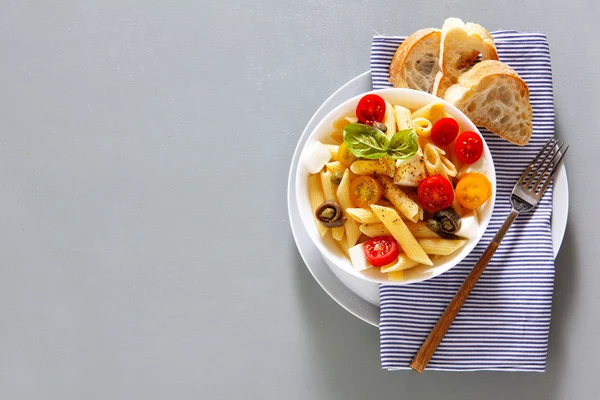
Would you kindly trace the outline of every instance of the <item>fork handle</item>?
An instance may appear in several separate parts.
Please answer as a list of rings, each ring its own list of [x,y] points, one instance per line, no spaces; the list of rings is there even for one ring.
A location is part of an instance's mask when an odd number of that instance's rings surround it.
[[[457,315],[464,304],[471,291],[477,282],[499,245],[501,241],[517,216],[519,212],[513,209],[472,270],[467,277],[463,284],[449,304],[437,323],[411,362],[410,367],[417,372],[422,373]]]

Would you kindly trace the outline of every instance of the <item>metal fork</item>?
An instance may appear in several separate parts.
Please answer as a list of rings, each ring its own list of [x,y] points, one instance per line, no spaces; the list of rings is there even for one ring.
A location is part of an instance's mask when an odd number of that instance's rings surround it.
[[[473,288],[477,282],[513,222],[520,213],[529,211],[535,208],[547,189],[561,162],[568,149],[568,145],[564,143],[560,144],[553,138],[547,142],[525,170],[513,188],[510,199],[512,207],[511,211],[503,224],[446,309],[410,364],[411,368],[420,373],[424,370]]]

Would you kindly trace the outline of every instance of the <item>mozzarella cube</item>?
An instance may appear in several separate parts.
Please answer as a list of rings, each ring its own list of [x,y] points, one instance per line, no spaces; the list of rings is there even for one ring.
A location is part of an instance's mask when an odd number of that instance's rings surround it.
[[[359,271],[363,271],[367,269],[372,268],[372,265],[368,261],[364,253],[364,244],[361,243],[349,249],[349,253],[352,264],[355,270]]]
[[[460,237],[467,238],[465,239],[470,239],[474,238],[478,236],[478,231],[480,226],[478,222],[478,218],[474,212],[471,212],[461,218],[461,226],[459,230],[455,234]]]
[[[305,166],[309,173],[314,174],[319,173],[325,165],[331,158],[331,154],[329,150],[322,143],[317,141],[309,150],[306,154],[304,158],[304,162]]]

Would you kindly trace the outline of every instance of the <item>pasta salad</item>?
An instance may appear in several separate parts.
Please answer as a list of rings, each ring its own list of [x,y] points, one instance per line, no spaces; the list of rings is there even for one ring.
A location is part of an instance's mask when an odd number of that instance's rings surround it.
[[[303,162],[309,172],[308,183],[309,199],[317,229],[321,237],[330,235],[350,260],[354,269],[361,272],[376,267],[391,280],[402,280],[404,270],[421,265],[432,265],[436,258],[451,255],[462,247],[475,235],[479,221],[479,210],[492,196],[492,185],[486,174],[483,139],[477,132],[461,131],[458,122],[447,113],[443,103],[434,101],[418,109],[410,109],[398,104],[392,104],[376,94],[367,94],[360,99],[354,115],[344,115],[333,124],[329,141],[316,142],[309,150]]]

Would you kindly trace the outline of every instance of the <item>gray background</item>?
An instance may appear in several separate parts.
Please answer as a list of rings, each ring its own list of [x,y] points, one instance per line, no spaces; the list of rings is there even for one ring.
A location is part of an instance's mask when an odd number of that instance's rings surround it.
[[[600,131],[600,47],[597,38],[598,3],[594,1],[549,2],[415,1],[366,2],[338,1],[153,1],[91,0],[15,2],[0,1],[0,252],[0,399],[393,399],[591,399],[599,397],[600,305],[598,186]],[[571,192],[571,207],[566,238],[558,260],[547,373],[389,373],[379,369],[378,330],[347,313],[323,292],[304,266],[295,247],[289,227],[285,199],[287,172],[296,142],[310,116],[334,89],[367,69],[372,34],[407,34],[423,26],[440,26],[447,15],[475,21],[492,30],[507,28],[547,32],[553,58],[558,136],[572,144],[567,166]]]

